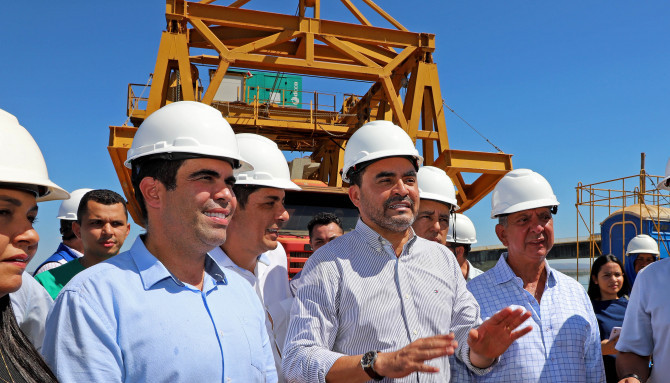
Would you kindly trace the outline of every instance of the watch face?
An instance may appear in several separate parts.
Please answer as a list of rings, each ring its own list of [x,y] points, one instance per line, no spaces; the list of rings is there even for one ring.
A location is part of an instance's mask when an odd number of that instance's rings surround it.
[[[374,351],[370,351],[366,353],[362,356],[361,363],[364,367],[372,366],[371,365],[374,361],[376,358],[376,354],[378,354]]]

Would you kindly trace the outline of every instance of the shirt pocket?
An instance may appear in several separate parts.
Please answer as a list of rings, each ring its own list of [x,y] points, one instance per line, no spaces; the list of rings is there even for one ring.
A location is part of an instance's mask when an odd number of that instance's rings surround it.
[[[266,382],[266,357],[263,346],[263,341],[262,332],[266,332],[265,323],[261,323],[257,318],[243,317],[241,319],[243,323],[242,327],[247,343],[247,350],[251,366],[250,371],[249,382]],[[243,352],[243,350],[239,350],[239,352]]]

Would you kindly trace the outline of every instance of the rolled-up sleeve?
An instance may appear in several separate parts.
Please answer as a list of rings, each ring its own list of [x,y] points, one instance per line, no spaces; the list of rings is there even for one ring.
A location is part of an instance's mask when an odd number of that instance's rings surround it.
[[[301,276],[302,283],[291,309],[291,314],[284,351],[282,366],[287,382],[298,382],[302,383],[325,382],[325,377],[332,366],[343,354],[331,351],[334,345],[339,326],[337,313],[339,296],[339,280],[336,276],[333,263],[329,262],[314,262],[308,264]]]
[[[115,331],[98,305],[96,301],[87,299],[87,293],[64,290],[57,299],[52,310],[47,318],[42,354],[60,382],[121,382],[124,378],[122,367],[122,353],[116,341]]]

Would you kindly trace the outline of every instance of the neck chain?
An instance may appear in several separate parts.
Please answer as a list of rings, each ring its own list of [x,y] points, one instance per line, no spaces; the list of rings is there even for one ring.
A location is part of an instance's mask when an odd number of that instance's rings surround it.
[[[0,355],[2,358],[3,363],[7,371],[8,375],[10,379],[9,381],[5,379],[0,377],[0,381],[1,380],[5,383],[14,383],[14,380],[11,374],[11,372],[7,364],[6,360],[4,356],[4,351],[3,353],[0,349]]]

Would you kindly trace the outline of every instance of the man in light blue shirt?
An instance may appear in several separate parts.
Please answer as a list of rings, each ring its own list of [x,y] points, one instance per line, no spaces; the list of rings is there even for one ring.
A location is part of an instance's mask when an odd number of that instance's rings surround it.
[[[605,382],[598,325],[592,306],[584,288],[575,280],[549,267],[546,257],[553,245],[553,217],[559,204],[549,183],[539,174],[527,169],[517,169],[508,173],[496,186],[492,195],[492,218],[500,218],[495,232],[508,251],[502,254],[495,267],[470,281],[467,286],[480,304],[482,318],[491,316],[500,310],[511,305],[521,306],[533,315],[524,323],[533,327],[530,334],[513,342],[488,375],[464,377],[469,374],[462,364],[458,365],[455,381],[494,382],[553,382],[592,383]]]
[[[45,359],[61,382],[277,382],[277,375],[266,329],[264,311],[253,289],[235,273],[223,271],[206,252],[226,241],[226,230],[237,203],[232,188],[234,182],[233,169],[249,165],[240,158],[233,131],[217,110],[197,102],[176,102],[163,107],[148,117],[139,128],[129,151],[126,166],[132,166],[132,182],[147,230],[146,234],[139,237],[130,250],[81,272],[63,288],[47,320],[43,352]]]

